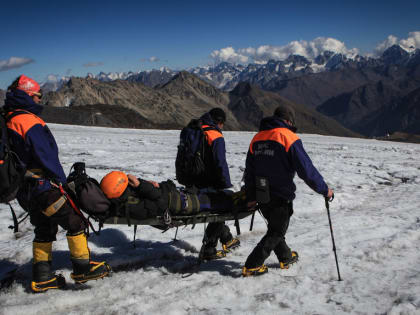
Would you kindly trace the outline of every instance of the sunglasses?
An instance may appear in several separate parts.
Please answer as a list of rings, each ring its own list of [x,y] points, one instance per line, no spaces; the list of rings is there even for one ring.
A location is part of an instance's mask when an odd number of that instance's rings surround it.
[[[40,99],[41,99],[43,95],[41,90],[38,92],[34,92],[33,91],[32,96],[36,96]]]

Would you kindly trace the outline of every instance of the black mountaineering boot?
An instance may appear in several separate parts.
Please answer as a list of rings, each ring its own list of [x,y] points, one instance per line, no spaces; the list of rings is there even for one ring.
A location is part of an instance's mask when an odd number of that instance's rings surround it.
[[[73,273],[71,273],[71,277],[75,282],[79,284],[84,283],[91,280],[96,280],[108,276],[111,272],[111,267],[105,262],[97,262],[86,260],[72,260],[73,268]]]
[[[253,268],[248,268],[244,266],[242,269],[242,276],[245,277],[254,276],[258,276],[264,274],[268,272],[268,267],[263,264],[261,266]]]
[[[240,240],[237,238],[232,238],[231,240],[223,244],[222,245],[223,251],[227,253],[231,250],[235,249],[240,246]]]
[[[216,250],[216,248],[214,247],[210,247],[203,245],[203,246],[200,251],[199,258],[201,260],[206,261],[220,259],[226,257],[226,253],[222,250]]]
[[[32,275],[31,290],[36,293],[40,292],[44,292],[50,289],[59,289],[64,288],[66,284],[65,279],[62,275],[56,275],[51,272],[52,246],[52,242],[33,242],[33,256]]]
[[[81,233],[74,235],[67,235],[68,243],[71,255],[71,259],[73,267],[73,273],[71,273],[71,277],[75,282],[79,284],[84,283],[90,280],[94,280],[102,278],[109,275],[111,272],[111,267],[105,262],[96,262],[90,260],[90,253],[87,244],[87,239],[85,233],[81,231]]]
[[[32,269],[33,273],[32,277],[31,288],[34,293],[44,292],[50,289],[60,289],[65,287],[66,283],[65,278],[60,274],[57,275],[51,272],[50,268],[51,264],[47,261],[42,261],[32,265]]]
[[[298,253],[296,251],[292,251],[292,257],[288,259],[285,259],[279,262],[280,264],[280,268],[283,269],[289,269],[289,267],[293,264],[297,263],[299,259]]]

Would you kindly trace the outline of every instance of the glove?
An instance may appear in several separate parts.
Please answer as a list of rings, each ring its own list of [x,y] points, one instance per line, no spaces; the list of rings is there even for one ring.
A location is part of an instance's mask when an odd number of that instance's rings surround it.
[[[226,195],[230,195],[229,196],[234,194],[236,192],[232,189],[234,188],[225,188],[227,189],[223,189],[223,191]]]

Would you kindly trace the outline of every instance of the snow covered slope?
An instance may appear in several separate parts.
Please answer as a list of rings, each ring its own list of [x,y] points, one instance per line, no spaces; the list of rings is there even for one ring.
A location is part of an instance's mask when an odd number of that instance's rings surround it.
[[[296,180],[298,190],[287,238],[289,245],[300,254],[301,259],[295,276],[279,269],[274,254],[266,261],[270,273],[256,278],[242,278],[239,274],[247,256],[266,232],[264,220],[257,213],[252,233],[248,231],[250,218],[241,221],[241,246],[224,259],[201,265],[197,272],[188,277],[183,277],[187,271],[191,271],[201,245],[204,224],[178,230],[178,241],[173,241],[175,228],[165,233],[151,227],[140,227],[134,249],[132,228],[125,226],[106,226],[99,237],[92,235],[89,239],[90,248],[94,259],[108,261],[115,269],[113,277],[76,287],[70,280],[71,265],[64,231],[60,229],[53,247],[54,267],[64,274],[69,283],[67,290],[36,295],[29,292],[32,250],[33,228],[28,221],[21,225],[17,240],[7,226],[13,223],[8,206],[0,205],[0,279],[16,267],[18,280],[10,287],[0,291],[0,314],[9,314],[267,314],[420,314],[420,159],[420,145],[312,135],[302,135],[304,146],[329,185],[335,189],[336,197],[330,206],[342,282],[338,282],[327,216],[323,198],[310,190],[300,179]],[[174,178],[174,164],[179,131],[112,129],[57,125],[50,125],[60,148],[60,158],[67,174],[71,165],[78,160],[86,162],[88,174],[99,179],[109,171],[117,169],[149,179],[160,181]],[[247,150],[253,133],[241,132],[226,132],[227,157],[235,189],[239,189]],[[14,204],[19,215],[23,212],[18,205]],[[233,222],[229,222],[230,230],[235,233]]]

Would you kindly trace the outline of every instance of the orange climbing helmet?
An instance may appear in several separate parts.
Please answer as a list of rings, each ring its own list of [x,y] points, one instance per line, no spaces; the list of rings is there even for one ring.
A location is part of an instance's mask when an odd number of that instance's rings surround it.
[[[105,195],[110,199],[118,198],[123,194],[126,189],[128,185],[128,179],[127,175],[123,172],[119,171],[113,171],[105,175],[101,181],[100,186]]]

